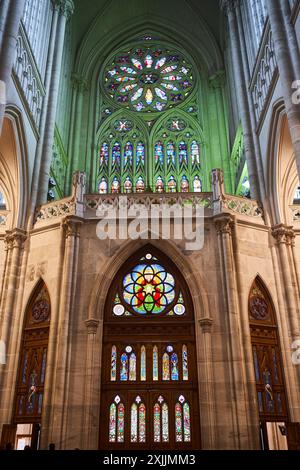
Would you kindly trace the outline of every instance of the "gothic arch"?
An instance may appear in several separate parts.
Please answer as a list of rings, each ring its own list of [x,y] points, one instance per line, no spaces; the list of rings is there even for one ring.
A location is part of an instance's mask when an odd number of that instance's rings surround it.
[[[21,114],[19,110],[12,106],[8,106],[6,110],[0,142],[0,179],[1,185],[4,189],[7,200],[8,209],[10,212],[10,218],[9,223],[10,227],[18,227],[23,228],[25,223],[28,198],[28,170],[27,163],[28,159],[25,136]]]
[[[88,311],[88,316],[87,320],[91,319],[95,319],[102,322],[104,317],[105,303],[110,286],[114,278],[121,267],[126,261],[130,257],[138,250],[147,245],[156,247],[161,251],[175,263],[185,279],[189,281],[189,288],[193,304],[195,315],[195,320],[210,317],[209,303],[205,286],[205,282],[200,273],[195,274],[195,271],[187,259],[178,248],[174,244],[164,240],[160,240],[158,244],[152,241],[150,244],[147,240],[140,240],[134,241],[129,240],[122,245],[122,250],[118,249],[114,254],[113,258],[108,258],[106,264],[96,278],[90,297],[91,299]]]
[[[248,304],[248,317],[250,329],[252,352],[253,370],[256,389],[256,397],[260,426],[260,431],[262,448],[272,448],[272,434],[277,431],[278,425],[285,425],[289,420],[289,416],[283,362],[282,351],[278,326],[280,324],[277,320],[276,312],[272,298],[260,276],[257,276],[253,282],[249,293]]]
[[[273,225],[281,223],[292,225],[293,221],[292,213],[289,206],[293,203],[293,198],[298,184],[298,178],[296,165],[293,148],[289,131],[288,123],[283,102],[280,99],[274,106],[269,137],[267,168],[267,186],[270,197],[271,220]]]

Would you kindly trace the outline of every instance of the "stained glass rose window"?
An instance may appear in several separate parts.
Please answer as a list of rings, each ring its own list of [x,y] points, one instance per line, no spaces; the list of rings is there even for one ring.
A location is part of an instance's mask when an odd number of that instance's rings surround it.
[[[166,269],[157,263],[146,264],[148,263],[142,263],[135,266],[123,279],[123,297],[125,302],[136,312],[142,314],[152,313],[155,314],[161,313],[166,307],[174,301],[175,295],[175,281],[173,276],[165,270]]]
[[[109,96],[118,104],[139,112],[162,111],[182,102],[187,98],[193,89],[194,79],[191,66],[186,60],[183,55],[178,52],[158,47],[154,45],[143,46],[119,53],[110,61],[105,70],[105,88]]]

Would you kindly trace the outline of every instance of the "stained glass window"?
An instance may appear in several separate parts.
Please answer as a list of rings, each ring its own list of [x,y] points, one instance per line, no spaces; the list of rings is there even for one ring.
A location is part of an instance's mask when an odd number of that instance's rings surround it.
[[[161,428],[160,419],[160,406],[157,402],[154,406],[154,442],[160,442],[160,426]]]
[[[133,403],[131,409],[131,442],[137,442],[138,438],[138,417],[137,404],[135,403]]]
[[[146,191],[159,192],[200,192],[202,188],[203,174],[202,137],[199,129],[197,112],[198,108],[196,96],[193,92],[196,82],[192,58],[186,57],[169,46],[161,44],[158,39],[152,39],[146,43],[136,44],[112,55],[107,60],[102,74],[101,93],[100,129],[98,147],[99,171],[97,177],[97,190],[102,194],[109,192],[118,193],[142,192]],[[160,124],[158,117],[168,110],[166,117]],[[149,166],[145,164],[146,158],[151,159]],[[155,130],[150,135],[146,128]],[[116,117],[115,112],[123,113]]]
[[[177,380],[179,379],[178,366],[178,358],[177,354],[173,352],[171,356],[171,380]]]
[[[183,406],[183,416],[184,434],[184,440],[185,442],[189,442],[191,441],[190,422],[190,411],[189,406],[187,402],[185,402]]]
[[[122,381],[127,381],[128,379],[128,357],[126,353],[123,353],[121,356],[121,362],[120,379]]]
[[[135,353],[131,353],[129,361],[129,380],[131,381],[135,381],[136,379],[136,357]]]
[[[162,366],[162,379],[165,380],[170,380],[170,366],[169,355],[168,353],[164,353],[163,355]]]
[[[145,346],[142,346],[141,349],[141,372],[140,370],[141,377],[141,381],[146,381],[146,351]]]
[[[124,403],[119,403],[118,408],[118,415],[117,434],[117,441],[120,442],[124,442],[124,428],[125,408],[123,404]]]
[[[117,369],[117,355],[116,346],[112,346],[111,359],[111,381],[116,381]]]
[[[175,408],[175,438],[176,442],[182,442],[183,438],[182,431],[182,407],[180,403],[176,403]]]
[[[139,442],[146,442],[146,408],[143,402],[139,406]]]
[[[156,381],[158,380],[158,350],[157,346],[154,346],[153,349],[153,380]]]
[[[168,405],[165,403],[163,403],[162,408],[162,441],[164,442],[168,442],[169,440],[169,422],[168,409]]]
[[[188,97],[192,90],[194,81],[192,67],[180,53],[150,44],[133,48],[129,51],[121,52],[110,59],[109,63],[106,67],[105,80],[105,88],[107,95],[119,105],[129,107],[131,110],[140,112],[155,111],[162,111],[182,102]]]
[[[188,357],[187,346],[185,345],[183,345],[182,350],[182,361],[183,377],[183,381],[188,380]]]
[[[109,420],[109,442],[115,442],[116,440],[116,417],[117,409],[115,403],[112,403],[110,407]]]
[[[140,314],[153,314],[160,313],[175,299],[175,281],[173,276],[169,273],[158,263],[141,263],[134,267],[123,279],[123,296],[126,303],[136,312]]]

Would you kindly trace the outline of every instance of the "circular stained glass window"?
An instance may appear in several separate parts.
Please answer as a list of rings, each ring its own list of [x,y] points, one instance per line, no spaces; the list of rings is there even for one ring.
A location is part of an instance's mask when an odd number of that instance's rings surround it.
[[[105,88],[109,96],[118,104],[132,110],[140,112],[153,112],[162,111],[182,102],[187,98],[193,89],[194,79],[191,66],[181,53],[151,45],[143,46],[119,53],[110,61],[105,70]]]
[[[170,304],[175,300],[175,281],[173,276],[169,273],[159,264],[154,263],[148,264],[141,263],[133,268],[123,279],[123,297],[125,302],[136,312],[140,314],[159,314]]]

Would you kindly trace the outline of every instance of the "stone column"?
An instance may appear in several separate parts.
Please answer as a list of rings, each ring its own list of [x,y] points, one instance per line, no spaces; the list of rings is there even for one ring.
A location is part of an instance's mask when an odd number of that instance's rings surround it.
[[[232,60],[233,58],[233,67],[235,78],[237,94],[240,107],[240,116],[242,124],[244,136],[244,142],[245,154],[247,163],[252,196],[255,199],[262,201],[261,191],[260,191],[255,151],[253,139],[249,105],[247,95],[248,90],[243,68],[243,62],[241,52],[241,47],[238,28],[235,8],[236,9],[238,0],[222,0],[221,5],[227,15],[228,21],[228,28],[230,37]]]
[[[293,94],[296,89],[292,89],[292,85],[295,80],[300,80],[300,77],[295,76],[290,49],[290,45],[287,38],[284,20],[281,10],[279,0],[266,0],[266,5],[268,10],[271,28],[273,36],[281,84],[287,117],[289,125],[289,129],[294,150],[298,174],[300,181],[300,108],[299,104],[293,102]]]
[[[1,56],[1,51],[2,45],[6,22],[9,4],[9,0],[2,0],[0,3],[0,58]]]
[[[74,216],[67,216],[62,225],[65,235],[65,246],[60,301],[58,321],[57,350],[56,348],[56,370],[53,378],[51,403],[52,405],[52,414],[50,422],[50,434],[49,438],[52,442],[56,442],[59,449],[65,448],[65,439],[67,431],[67,422],[68,414],[67,412],[71,363],[71,343],[70,338],[72,326],[72,315],[76,294],[76,286],[79,245],[80,227],[83,221],[79,218]]]
[[[95,381],[96,377],[100,374],[101,368],[100,361],[102,357],[95,357],[95,349],[96,335],[100,321],[96,319],[92,318],[85,321],[87,332],[86,363],[84,384],[85,382],[84,393],[84,411],[82,431],[81,442],[81,448],[86,449],[97,449],[99,435],[95,428],[95,423],[99,423],[100,409],[100,396],[96,396],[97,403],[95,403],[94,395]]]
[[[247,388],[245,366],[245,361],[242,342],[239,307],[236,277],[233,254],[232,239],[232,231],[235,223],[233,218],[228,214],[221,214],[214,217],[214,221],[218,236],[218,246],[220,259],[222,286],[222,295],[224,299],[224,313],[228,343],[228,385],[232,399],[232,421],[233,425],[232,434],[232,444],[235,449],[247,449],[255,448],[256,443],[252,441],[249,425],[250,421],[248,405],[249,400],[247,392]]]
[[[299,301],[297,285],[294,268],[292,262],[293,257],[292,246],[294,239],[294,232],[292,227],[281,224],[272,227],[272,235],[276,241],[281,277],[284,288],[283,292],[284,300],[288,313],[288,318],[291,336],[295,340],[300,338],[300,324]],[[300,368],[299,370],[299,377],[300,375]]]
[[[73,89],[74,97],[74,121],[70,124],[72,124],[72,128],[70,144],[68,150],[71,157],[71,161],[69,162],[68,173],[68,177],[67,188],[71,187],[70,186],[71,174],[75,171],[84,169],[80,163],[80,150],[82,123],[82,115],[83,101],[84,93],[87,91],[88,87],[86,79],[77,75],[73,75],[72,80]]]
[[[285,26],[289,48],[291,56],[291,59],[294,70],[295,75],[297,80],[300,80],[300,60],[299,47],[296,34],[295,28],[291,20],[291,8],[288,0],[280,0],[281,8]]]
[[[6,351],[9,353],[11,347],[10,340],[11,329],[15,313],[15,308],[19,285],[19,279],[22,260],[22,256],[24,247],[24,243],[27,237],[26,232],[19,229],[15,229],[11,231],[7,231],[6,239],[5,239],[8,252],[7,263],[5,270],[4,290],[2,299],[1,300],[1,310],[0,314],[1,324],[1,331],[0,338],[6,346]],[[3,399],[7,392],[11,393],[11,391],[4,388],[5,375],[6,375],[8,371],[7,367],[0,367],[0,387],[2,395],[1,404],[5,402]],[[2,410],[2,415],[6,417],[12,410]]]
[[[56,42],[57,26],[59,14],[59,8],[57,4],[53,2],[53,12],[49,42],[45,75],[45,79],[44,83],[45,87],[45,96],[41,112],[40,127],[39,129],[40,137],[37,144],[33,171],[31,195],[31,209],[29,225],[29,230],[33,222],[34,214],[36,205],[39,186],[39,178],[43,148],[44,137],[47,120],[48,103],[50,91],[54,53],[55,46]]]
[[[228,129],[226,115],[226,109],[224,101],[225,70],[221,70],[210,77],[209,82],[210,86],[214,93],[215,104],[218,128],[219,142],[221,159],[223,171],[224,172],[225,184],[227,193],[231,194],[232,192],[231,170],[230,167],[230,154],[228,138]]]
[[[212,332],[213,320],[210,318],[200,318],[199,323],[202,332],[202,338],[201,345],[203,352],[202,356],[204,360],[199,363],[199,367],[201,368],[201,374],[198,374],[199,377],[203,377],[203,381],[200,385],[200,399],[201,431],[201,443],[203,449],[214,449],[216,445],[215,424],[216,413],[215,406],[215,395],[214,391],[215,383],[213,373],[212,341]]]
[[[60,15],[58,19],[57,29],[55,41],[55,46],[49,93],[48,100],[46,122],[43,143],[42,158],[39,179],[39,187],[37,199],[37,205],[45,203],[47,194],[50,168],[52,157],[52,150],[55,125],[55,121],[60,78],[62,58],[64,42],[65,31],[67,19],[70,17],[74,10],[74,5],[72,0],[54,0],[55,5],[59,10]]]
[[[10,83],[13,64],[15,58],[17,37],[19,29],[19,25],[24,11],[25,0],[13,0],[15,1],[10,1],[8,6],[3,5],[3,10],[1,7],[1,12],[5,13],[6,6],[8,9],[6,16],[6,22],[3,34],[1,51],[0,62],[0,136],[1,134],[6,104],[6,89]]]
[[[250,117],[251,126],[254,151],[257,169],[258,181],[260,189],[261,200],[264,202],[265,206],[267,202],[266,197],[264,171],[262,160],[259,137],[258,137],[256,129],[257,125],[256,117],[253,99],[251,94],[249,91],[249,87],[251,79],[250,69],[247,50],[247,46],[245,36],[245,27],[241,12],[241,4],[240,0],[236,2],[235,10],[237,21],[239,38],[241,54],[245,79],[246,87],[245,91],[247,94]]]

